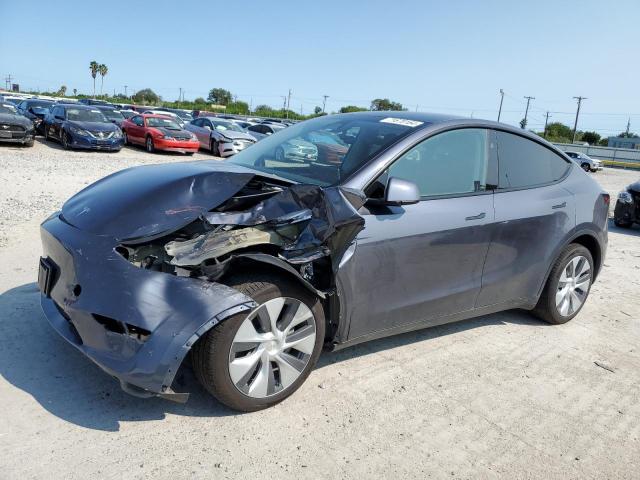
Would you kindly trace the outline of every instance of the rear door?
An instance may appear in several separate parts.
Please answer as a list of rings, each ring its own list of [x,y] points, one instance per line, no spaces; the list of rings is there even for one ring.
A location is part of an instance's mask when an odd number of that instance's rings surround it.
[[[349,289],[353,294],[349,340],[383,331],[439,323],[447,316],[472,309],[481,286],[482,269],[489,244],[494,215],[493,204],[491,163],[495,161],[495,145],[491,144],[489,132],[485,129],[469,128],[440,133],[421,142],[401,156],[368,188],[367,195],[375,197],[374,190],[385,185],[388,178],[397,177],[416,182],[423,198],[418,204],[386,207],[369,206],[369,212],[364,212],[365,228],[357,237]]]
[[[480,307],[492,305],[529,303],[535,301],[559,247],[575,226],[575,203],[573,195],[563,187],[563,179],[571,167],[571,163],[546,146],[526,137],[507,132],[497,131],[499,181],[494,196],[495,224],[483,274],[482,285],[476,306]]]

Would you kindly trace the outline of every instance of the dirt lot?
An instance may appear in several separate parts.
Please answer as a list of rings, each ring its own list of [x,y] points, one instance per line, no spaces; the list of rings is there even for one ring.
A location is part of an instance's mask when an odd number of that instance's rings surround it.
[[[184,160],[179,155],[150,155],[141,150],[126,149],[118,154],[68,152],[39,142],[31,149],[0,146],[0,422],[0,479],[53,478],[332,478],[639,478],[640,467],[640,229],[624,231],[611,226],[609,251],[603,272],[580,316],[565,326],[547,326],[524,312],[512,311],[378,341],[323,356],[307,382],[292,398],[272,409],[252,414],[234,414],[208,397],[186,370],[183,390],[195,392],[185,406],[158,399],[143,400],[125,395],[114,381],[57,336],[40,312],[35,270],[40,251],[38,224],[71,194],[108,173],[133,165]],[[609,169],[594,175],[612,195],[640,175],[636,172]]]

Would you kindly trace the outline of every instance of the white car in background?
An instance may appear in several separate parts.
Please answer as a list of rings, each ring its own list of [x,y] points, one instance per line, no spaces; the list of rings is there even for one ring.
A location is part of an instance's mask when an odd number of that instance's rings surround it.
[[[574,162],[581,166],[581,168],[587,172],[595,172],[603,169],[603,165],[600,160],[594,159],[585,154],[581,152],[571,151],[565,151],[565,154],[571,158]]]

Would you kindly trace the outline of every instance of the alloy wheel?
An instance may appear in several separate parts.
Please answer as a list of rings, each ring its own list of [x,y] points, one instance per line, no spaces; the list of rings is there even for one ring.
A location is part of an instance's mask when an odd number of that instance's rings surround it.
[[[571,258],[563,270],[558,282],[556,294],[556,307],[562,316],[570,316],[580,309],[587,297],[591,281],[591,269],[589,261],[586,257],[580,255]]]
[[[149,153],[153,153],[154,149],[154,146],[153,141],[151,137],[147,137],[146,144],[146,148]]]
[[[316,339],[316,325],[314,315],[306,304],[297,299],[288,297],[278,297],[267,301],[251,312],[241,324],[236,333],[230,348],[228,368],[231,380],[241,393],[254,398],[265,398],[279,393],[290,387],[300,376],[308,364],[313,353]]]

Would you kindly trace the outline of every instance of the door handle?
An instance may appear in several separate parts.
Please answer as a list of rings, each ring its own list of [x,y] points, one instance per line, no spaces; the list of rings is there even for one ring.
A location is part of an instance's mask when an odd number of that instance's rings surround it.
[[[566,206],[566,201],[559,204],[555,205],[552,206],[552,209],[556,209],[565,208]]]
[[[465,219],[466,221],[477,220],[485,218],[486,214],[487,213],[483,212],[477,215],[465,217]]]

